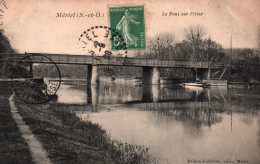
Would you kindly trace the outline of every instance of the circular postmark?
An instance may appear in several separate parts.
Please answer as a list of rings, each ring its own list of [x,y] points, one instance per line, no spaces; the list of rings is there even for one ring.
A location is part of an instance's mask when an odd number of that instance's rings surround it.
[[[49,58],[43,55],[38,54],[29,55],[24,57],[20,60],[14,63],[12,71],[12,87],[15,94],[18,98],[27,103],[34,104],[39,104],[47,102],[51,100],[56,100],[57,98],[56,92],[57,92],[60,86],[61,82],[61,76],[60,71],[56,63]]]
[[[85,31],[81,34],[78,40],[78,48],[83,49],[81,50],[85,51],[93,56],[102,56],[106,59],[110,59],[110,56],[114,56],[121,57],[124,55],[122,54],[127,54],[127,45],[122,35],[116,30],[106,26],[93,26]],[[111,46],[112,43],[114,48],[116,49],[112,49],[112,44]],[[111,50],[119,50],[117,51],[111,52],[113,51]]]

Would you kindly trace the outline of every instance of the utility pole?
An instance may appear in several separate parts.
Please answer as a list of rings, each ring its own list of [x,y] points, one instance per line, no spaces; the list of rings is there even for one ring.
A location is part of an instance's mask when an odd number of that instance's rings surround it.
[[[230,53],[231,57],[230,60],[231,58],[230,63],[232,63],[232,36],[231,34],[230,43]]]
[[[230,57],[229,70],[229,78],[231,75],[231,67],[233,54],[232,49],[232,36],[231,34],[230,41]]]
[[[159,57],[160,49],[160,45],[159,41],[160,39],[158,37],[158,47],[157,60],[157,66],[159,63]]]
[[[211,40],[209,37],[208,42],[208,67],[207,80],[210,80],[210,59],[211,61],[210,56],[210,52],[211,44]]]

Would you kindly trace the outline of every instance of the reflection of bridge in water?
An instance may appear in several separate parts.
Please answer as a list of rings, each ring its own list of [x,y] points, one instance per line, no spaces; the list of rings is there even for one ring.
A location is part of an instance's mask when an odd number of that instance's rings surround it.
[[[86,110],[94,112],[98,112],[101,110],[110,110],[109,104],[117,104],[119,109],[126,108],[144,111],[148,111],[160,117],[172,117],[176,120],[187,122],[187,121],[197,126],[205,125],[210,126],[213,124],[220,123],[222,119],[222,113],[230,114],[230,118],[232,121],[232,113],[241,113],[251,115],[249,116],[257,115],[259,108],[259,103],[252,103],[252,96],[249,101],[245,95],[244,97],[238,96],[231,91],[228,91],[227,88],[216,88],[196,90],[192,90],[179,87],[175,88],[169,87],[162,88],[157,85],[149,85],[141,87],[126,85],[101,85],[97,86],[93,85],[91,86],[84,86],[87,90],[87,98],[88,108],[85,110],[78,111],[77,114],[83,114]],[[258,96],[255,101],[256,102],[260,101]]]
[[[67,82],[69,85],[73,85],[74,94],[76,95],[78,90],[82,94],[84,94],[86,98],[84,103],[89,104],[95,105],[102,104],[132,104],[134,105],[147,103],[147,107],[157,109],[171,108],[175,108],[183,106],[190,104],[190,108],[196,105],[199,107],[207,107],[208,103],[212,107],[216,108],[220,111],[221,109],[228,108],[228,106],[235,106],[233,110],[243,112],[241,108],[243,106],[250,107],[256,109],[260,107],[259,103],[252,103],[252,101],[259,102],[260,96],[259,98],[258,93],[253,93],[254,90],[247,91],[247,92],[243,90],[240,92],[229,89],[229,90],[225,87],[216,87],[218,88],[211,87],[210,89],[198,87],[192,89],[175,86],[162,87],[158,85],[142,85],[142,86],[110,84],[95,85],[87,86],[83,80],[81,83]]]
[[[107,85],[109,86],[104,85],[96,86],[97,85],[87,86],[87,92],[88,98],[87,102],[94,105],[99,104],[108,104],[137,103],[147,103],[151,102],[158,103],[166,102],[164,103],[177,102],[187,102],[202,101],[206,101],[207,95],[203,92],[185,92],[185,89],[180,87],[176,88],[164,88],[157,85],[144,85],[141,87],[131,86]]]
[[[158,85],[144,85],[140,86],[126,85],[113,85],[109,85],[91,86],[85,86],[87,91],[88,98],[88,102],[95,104],[99,104],[100,103],[105,104],[136,103],[160,103],[183,102],[181,103],[190,102],[201,102],[216,101],[227,102],[228,100],[227,87],[218,88],[214,89],[214,88],[209,89],[200,87],[196,87],[193,89],[189,89],[178,86],[173,87],[171,86],[166,87],[162,87]]]
[[[185,92],[185,88],[161,88],[156,85],[148,85],[150,86],[137,87],[133,90],[129,88],[114,86],[94,86],[88,87],[88,102],[93,106],[89,106],[92,112],[97,112],[100,110],[109,110],[109,107],[106,108],[104,105],[97,105],[100,104],[114,104],[116,103],[123,107],[136,109],[142,111],[150,111],[155,114],[159,116],[168,116],[173,117],[177,120],[182,121],[189,121],[193,124],[197,126],[204,125],[210,126],[213,124],[221,122],[222,119],[219,113],[223,112],[221,106],[223,106],[223,102],[218,105],[211,106],[209,102],[210,90],[204,90],[204,92],[188,91]],[[83,112],[78,111],[77,114],[84,114],[84,110]],[[112,98],[114,97],[118,100],[116,101]],[[106,100],[109,98],[110,102]]]

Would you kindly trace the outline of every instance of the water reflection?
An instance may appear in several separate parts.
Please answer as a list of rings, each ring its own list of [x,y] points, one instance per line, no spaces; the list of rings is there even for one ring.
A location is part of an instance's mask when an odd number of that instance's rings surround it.
[[[260,101],[259,91],[254,90],[250,91],[243,89],[233,89],[229,90],[225,87],[211,87],[210,89],[198,87],[184,88],[176,86],[174,87],[170,86],[162,87],[158,85],[147,85],[143,86],[106,84],[87,86],[83,81],[67,81],[62,83],[61,89],[58,92],[58,103],[77,104],[91,104],[92,107],[96,107],[94,111],[99,111],[97,105],[104,104],[122,104],[126,107],[131,108],[136,108],[141,111],[152,111],[153,114],[165,116],[174,116],[176,120],[190,120],[193,124],[198,126],[203,124],[210,126],[213,124],[221,122],[221,117],[217,115],[224,112],[230,115],[234,112],[241,113],[249,113],[241,119],[245,124],[251,124],[253,115],[257,115],[260,106],[258,102]]]
[[[56,94],[57,94],[58,98],[58,100],[56,100],[60,103],[73,104],[82,104],[87,103],[87,95],[85,91],[83,90],[79,90],[74,87],[75,86],[69,85],[64,85],[63,83],[62,87],[60,87]]]
[[[157,85],[133,86],[135,85],[111,85],[113,84],[87,86],[84,82],[67,81],[62,84],[61,88],[58,92],[58,103],[77,104],[91,104],[92,107],[96,107],[93,111],[98,111],[97,104],[124,104],[125,107],[132,108],[136,108],[141,111],[152,111],[153,115],[172,116],[177,120],[190,120],[195,126],[203,125],[201,124],[210,126],[216,123],[220,123],[222,119],[219,114],[224,112],[230,116],[232,112],[248,114],[241,118],[242,122],[248,124],[252,124],[252,117],[258,113],[260,105],[258,103],[260,99],[259,92],[260,91],[254,90],[249,91],[245,89],[231,89],[229,90],[225,87],[211,87],[210,89],[197,87],[190,88],[174,87],[161,87]]]
[[[113,138],[131,143],[145,145],[151,148],[151,152],[163,163],[167,160],[170,163],[187,163],[187,159],[232,159],[249,159],[251,163],[259,163],[260,143],[260,114],[259,110],[260,104],[260,90],[238,89],[229,89],[224,87],[198,88],[186,88],[175,86],[167,86],[149,85],[145,86],[102,84],[98,86],[87,87],[84,82],[66,82],[61,86],[64,90],[59,91],[65,98],[64,94],[70,95],[70,100],[64,99],[59,95],[58,103],[67,103],[63,108],[69,108],[77,113],[79,117],[99,124],[110,133]]]

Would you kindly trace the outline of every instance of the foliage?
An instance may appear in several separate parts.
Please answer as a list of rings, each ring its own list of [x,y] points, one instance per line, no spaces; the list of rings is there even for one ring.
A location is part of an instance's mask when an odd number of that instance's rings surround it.
[[[203,58],[208,61],[213,61],[214,59],[214,61],[218,59],[221,60],[221,57],[225,55],[224,53],[223,55],[223,50],[222,46],[214,41],[213,42],[210,38],[202,41],[201,50],[201,54],[202,54],[204,55],[200,58],[203,60]]]
[[[85,65],[74,65],[62,64],[58,64],[57,67],[59,68],[60,72],[62,78],[86,78],[87,76],[87,66]],[[52,77],[53,75],[51,71],[50,70],[53,66],[53,64],[35,64],[33,68],[33,73],[35,77],[44,75],[46,77]],[[56,72],[57,71],[56,68],[52,70]]]
[[[14,53],[15,51],[11,46],[11,45],[8,39],[4,34],[3,30],[0,30],[0,53]]]
[[[193,57],[198,58],[202,57],[201,56],[201,50],[203,50],[202,45],[203,47],[203,37],[204,37],[206,33],[203,27],[201,26],[190,26],[190,28],[189,29],[185,29],[185,33],[186,39],[190,44],[192,48],[193,52]]]
[[[99,70],[99,75],[102,76],[120,76],[118,77],[123,76],[141,76],[141,68],[136,67],[122,66],[101,66],[100,68],[99,66],[98,72]]]
[[[173,50],[174,36],[173,34],[166,33],[162,33],[157,35],[150,40],[150,44],[151,48],[154,52],[158,58],[162,59],[166,59],[169,58]]]
[[[260,64],[260,59],[259,57],[256,57],[252,58],[248,58],[240,60],[235,61],[233,62],[234,66],[230,68],[229,68],[228,72],[230,72],[229,78],[228,76],[229,81],[234,81],[249,82],[260,81],[260,67],[259,62]],[[241,64],[242,63],[244,64]]]
[[[162,60],[168,60],[166,59],[175,60],[198,60],[215,61],[219,61],[224,60],[226,56],[221,45],[210,39],[212,38],[205,39],[206,32],[202,26],[189,26],[191,28],[185,29],[185,39],[180,42],[176,42],[174,34],[168,33],[163,33],[159,34],[154,37],[150,38],[147,46],[147,50],[140,54],[136,55],[136,57],[144,58],[150,58]]]
[[[194,60],[198,60],[215,61],[222,60],[225,56],[224,52],[223,54],[223,49],[221,45],[214,41],[210,38],[206,39],[204,39],[204,36],[207,34],[202,26],[190,26],[190,28],[185,30],[186,36],[186,41],[191,48],[190,49],[191,58]]]
[[[177,59],[189,60],[193,57],[191,55],[193,51],[192,46],[192,44],[188,41],[184,40],[180,43],[176,43],[175,46],[176,53]]]
[[[11,69],[10,65],[12,62],[10,59],[10,55],[16,52],[15,51],[13,48],[12,48],[10,43],[8,39],[4,34],[4,31],[2,30],[0,30],[0,77],[2,76],[9,77],[10,75]]]

